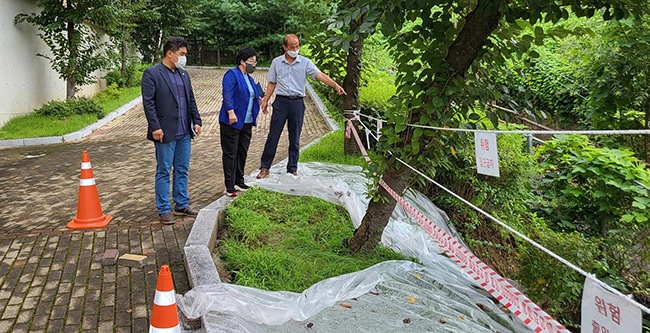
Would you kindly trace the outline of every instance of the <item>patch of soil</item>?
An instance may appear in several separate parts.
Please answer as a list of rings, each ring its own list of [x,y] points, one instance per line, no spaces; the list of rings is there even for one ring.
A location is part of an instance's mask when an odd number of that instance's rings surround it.
[[[228,269],[225,264],[220,257],[221,253],[220,248],[218,241],[213,253],[213,260],[217,269],[220,278],[222,282],[227,283],[232,283],[234,278],[232,274]],[[224,228],[219,231],[218,235],[217,240],[224,240],[230,237],[227,228]]]

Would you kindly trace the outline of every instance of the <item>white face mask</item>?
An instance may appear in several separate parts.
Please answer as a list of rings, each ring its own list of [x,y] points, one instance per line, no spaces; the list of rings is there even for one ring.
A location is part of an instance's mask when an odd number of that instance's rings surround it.
[[[178,60],[175,62],[175,66],[178,68],[184,68],[187,62],[187,60],[186,56],[178,56]]]
[[[288,50],[287,53],[290,57],[295,58],[298,56],[299,52],[299,50],[294,50],[296,51],[290,50]]]

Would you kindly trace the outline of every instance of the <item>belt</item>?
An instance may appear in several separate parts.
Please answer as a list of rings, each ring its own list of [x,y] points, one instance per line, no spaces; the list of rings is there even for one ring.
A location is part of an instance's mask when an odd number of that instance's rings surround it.
[[[279,95],[275,95],[278,97],[286,98],[290,100],[294,100],[303,99],[303,96],[295,95],[297,96],[291,96]]]

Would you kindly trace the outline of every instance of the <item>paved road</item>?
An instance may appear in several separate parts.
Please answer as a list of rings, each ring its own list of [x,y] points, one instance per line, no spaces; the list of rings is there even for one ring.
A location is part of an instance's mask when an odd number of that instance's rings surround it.
[[[138,105],[80,142],[42,146],[0,149],[0,204],[5,210],[0,216],[0,332],[147,332],[155,288],[157,271],[162,264],[170,264],[177,293],[185,293],[189,287],[182,256],[182,248],[194,222],[193,218],[177,218],[175,226],[163,226],[159,223],[153,194],[155,162],[153,144],[145,139],[146,125],[142,105]],[[220,83],[225,70],[189,68],[204,125],[201,137],[194,141],[190,172],[189,189],[192,207],[199,209],[223,195],[225,189],[221,169],[218,115],[221,99]],[[76,215],[81,153],[85,150],[89,153],[103,211],[114,218],[107,228],[87,231],[71,231],[64,226]],[[246,168],[247,174],[258,168],[271,114],[258,118],[259,126],[254,130]],[[327,133],[329,129],[309,98],[301,144],[305,145]],[[106,249],[119,249],[121,255],[125,253],[144,254],[149,258],[144,268],[101,265],[101,256]],[[279,144],[276,162],[287,156],[286,130]],[[253,75],[265,86],[265,72],[259,71]]]

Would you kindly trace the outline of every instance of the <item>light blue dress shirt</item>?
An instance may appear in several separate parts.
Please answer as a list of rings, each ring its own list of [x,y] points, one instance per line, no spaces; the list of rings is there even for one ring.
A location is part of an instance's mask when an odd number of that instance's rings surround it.
[[[298,55],[294,62],[290,64],[287,62],[284,54],[273,59],[267,75],[268,82],[276,83],[275,91],[276,95],[295,97],[297,96],[304,97],[307,76],[311,76],[314,80],[320,71],[313,62],[304,56]]]
[[[252,111],[253,103],[255,96],[255,91],[254,91],[250,81],[249,75],[245,75],[245,82],[246,82],[250,97],[248,103],[247,110],[244,123],[249,124],[253,122],[252,117]]]

